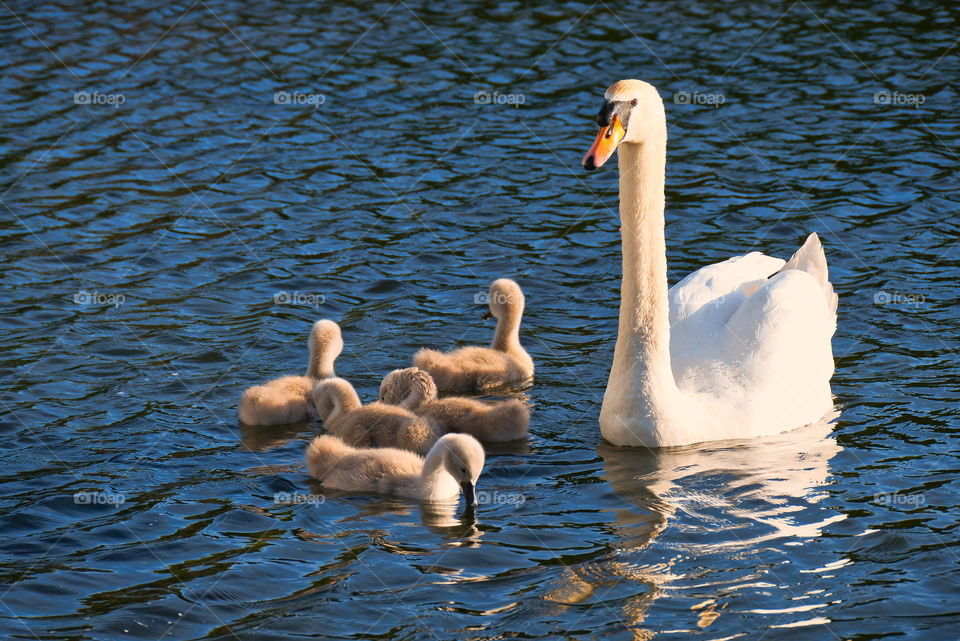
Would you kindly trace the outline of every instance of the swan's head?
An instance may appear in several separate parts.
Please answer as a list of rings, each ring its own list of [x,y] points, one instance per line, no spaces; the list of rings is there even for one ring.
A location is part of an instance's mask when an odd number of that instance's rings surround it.
[[[359,399],[352,385],[343,378],[329,378],[316,384],[311,394],[313,410],[320,419],[327,420],[333,414],[342,410],[350,410],[359,405]]]
[[[475,489],[477,481],[483,469],[485,461],[485,454],[482,446],[472,435],[452,433],[445,435],[439,439],[434,447],[442,448],[444,468],[451,474],[461,487],[467,506],[476,506],[477,502]]]
[[[429,373],[416,367],[393,370],[382,381],[379,392],[379,398],[380,402],[392,405],[398,405],[410,409],[416,408],[425,401],[437,399],[437,389],[434,381]]]
[[[655,87],[641,80],[630,79],[618,81],[608,88],[604,95],[603,103],[596,119],[600,129],[594,142],[583,159],[582,164],[585,169],[593,170],[603,165],[612,155],[619,145],[624,143],[641,144],[652,135],[665,135],[665,114],[662,100]]]
[[[489,291],[489,312],[484,315],[485,319],[492,317],[507,319],[517,319],[521,317],[524,309],[524,294],[517,283],[509,279],[502,278],[494,281],[491,285]]]
[[[332,363],[343,351],[344,345],[340,328],[336,322],[327,319],[323,319],[316,322],[312,328],[311,335],[310,349],[317,352],[323,359]]]

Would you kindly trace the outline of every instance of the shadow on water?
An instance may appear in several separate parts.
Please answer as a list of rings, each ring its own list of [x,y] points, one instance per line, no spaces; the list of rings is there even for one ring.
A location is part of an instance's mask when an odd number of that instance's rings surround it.
[[[283,446],[297,439],[304,439],[305,444],[314,434],[310,428],[312,422],[307,421],[284,425],[278,425],[256,426],[239,423],[241,445],[244,450],[255,452],[261,452]]]

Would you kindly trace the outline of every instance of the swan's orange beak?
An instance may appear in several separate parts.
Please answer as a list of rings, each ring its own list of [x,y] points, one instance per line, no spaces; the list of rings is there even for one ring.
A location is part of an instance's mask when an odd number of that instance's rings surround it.
[[[618,116],[614,115],[611,124],[606,127],[601,127],[594,142],[582,160],[582,166],[589,171],[601,167],[611,156],[625,135],[625,131],[621,124]]]

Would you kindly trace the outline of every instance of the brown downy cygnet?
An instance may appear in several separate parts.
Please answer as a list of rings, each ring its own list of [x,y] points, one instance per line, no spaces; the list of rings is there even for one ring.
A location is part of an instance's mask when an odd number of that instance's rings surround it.
[[[355,448],[333,435],[318,436],[306,449],[306,460],[309,474],[331,489],[392,495],[430,501],[439,501],[457,497],[462,489],[467,506],[477,505],[475,487],[484,465],[485,457],[483,448],[477,440],[467,434],[448,434],[437,440],[425,458],[407,450],[392,448]]]
[[[428,422],[402,407],[376,402],[363,406],[351,383],[339,378],[331,378],[317,384],[312,393],[313,404],[327,431],[337,436],[351,446],[360,447],[389,447],[405,449],[425,455],[441,436]]]
[[[240,422],[249,425],[276,425],[308,420],[312,414],[311,393],[318,381],[335,376],[334,363],[344,348],[340,327],[334,322],[323,318],[314,324],[309,337],[309,361],[306,376],[284,376],[270,381],[262,385],[253,386],[245,390],[240,400],[238,413]]]
[[[497,279],[491,285],[489,291],[489,311],[483,318],[497,317],[497,325],[491,348],[471,346],[444,353],[429,349],[421,349],[415,355],[413,361],[415,366],[430,373],[439,389],[446,391],[461,391],[480,390],[504,384],[522,382],[532,378],[534,371],[533,361],[521,345],[519,339],[519,328],[524,308],[524,296],[521,289],[514,281],[507,279]]]
[[[381,402],[406,408],[431,422],[438,433],[467,433],[482,441],[509,441],[523,438],[527,433],[529,422],[529,411],[525,404],[515,399],[489,404],[477,400],[460,397],[448,397],[437,400],[437,388],[429,374],[417,367],[394,370],[384,378],[379,393]]]

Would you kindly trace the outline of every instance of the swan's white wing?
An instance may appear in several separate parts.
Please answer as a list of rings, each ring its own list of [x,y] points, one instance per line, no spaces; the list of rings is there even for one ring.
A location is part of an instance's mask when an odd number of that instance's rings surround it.
[[[831,341],[836,325],[835,310],[826,303],[824,287],[815,276],[804,270],[786,269],[774,275],[768,282],[745,301],[726,323],[728,351],[726,357],[730,370],[749,393],[749,400],[740,411],[755,425],[782,425],[787,427],[807,424],[820,419],[833,406],[829,383],[834,370]]]
[[[753,252],[744,256],[734,257],[722,262],[706,266],[690,274],[669,289],[670,317],[671,328],[691,316],[706,305],[719,299],[739,289],[746,283],[767,278],[785,266],[785,261],[765,255],[759,252]]]
[[[671,327],[671,356],[678,387],[689,392],[704,392],[716,397],[726,397],[734,404],[733,413],[743,426],[798,426],[817,420],[833,406],[829,383],[834,367],[830,340],[836,326],[836,296],[828,279],[826,261],[818,238],[813,233],[798,252],[773,275],[746,282],[713,299],[706,298],[718,289],[715,283],[708,293],[689,292],[687,300],[706,300],[697,309]],[[710,267],[722,266],[748,256]],[[735,278],[727,273],[727,284]]]
[[[733,385],[755,391],[776,379],[826,381],[821,372],[833,370],[833,359],[830,350],[830,339],[836,326],[837,297],[828,278],[826,259],[817,234],[812,234],[788,262],[755,253],[708,266],[690,275],[671,289],[671,319],[678,319],[671,325],[670,350],[674,375],[681,390],[722,393],[723,388]],[[808,375],[809,368],[820,372],[817,376]]]

